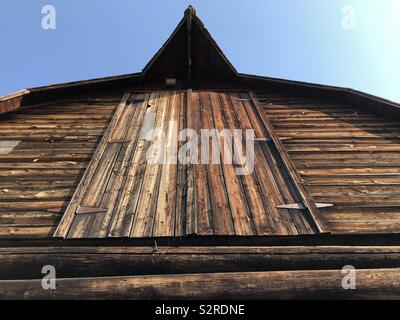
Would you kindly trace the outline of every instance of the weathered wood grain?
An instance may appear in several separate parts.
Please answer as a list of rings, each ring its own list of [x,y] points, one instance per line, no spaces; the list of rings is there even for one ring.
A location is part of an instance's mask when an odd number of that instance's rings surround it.
[[[314,230],[302,213],[294,210],[277,209],[278,205],[300,201],[295,194],[295,190],[287,185],[287,176],[282,170],[275,152],[256,143],[254,155],[249,153],[247,132],[240,132],[243,144],[230,134],[239,129],[255,129],[257,138],[269,135],[253,104],[241,101],[240,95],[234,96],[220,92],[187,90],[178,93],[171,91],[152,93],[149,102],[142,94],[132,95],[130,99],[140,101],[125,106],[117,112],[106,132],[109,141],[122,141],[102,146],[101,142],[93,158],[97,161],[89,165],[87,172],[92,172],[89,182],[81,182],[85,190],[76,193],[70,204],[104,209],[102,213],[74,216],[70,222],[68,238],[86,238],[131,237],[136,238],[186,236],[191,235],[232,235],[240,236],[313,234]],[[188,142],[193,142],[193,136],[180,137],[182,141],[177,141],[179,131],[189,129],[188,134],[196,133],[198,150],[189,149],[191,158],[187,163],[180,163],[183,159],[171,164],[166,159],[185,148]],[[153,132],[149,142],[141,136],[153,127],[161,131],[166,139],[160,148],[153,149],[159,133]],[[237,174],[237,159],[242,166],[254,164],[255,169],[243,175]],[[155,162],[149,162],[149,151],[155,157],[162,156]],[[210,129],[211,136],[202,137],[203,129]],[[208,147],[208,158],[204,158],[203,151]],[[147,121],[154,114],[154,124]],[[233,155],[234,148],[242,151]]]
[[[96,152],[91,161],[88,168],[85,173],[80,183],[75,192],[74,196],[74,200],[71,201],[54,235],[56,237],[61,237],[65,238],[68,234],[75,215],[75,212],[80,204],[85,194],[87,188],[91,181],[91,180],[95,173],[97,166],[101,159],[101,156],[106,148],[107,147],[111,132],[111,128],[113,128],[116,123],[126,104],[129,98],[130,94],[125,94],[116,112],[99,145]]]
[[[0,139],[20,139],[18,146],[9,154],[0,156],[0,218],[1,238],[46,238],[51,237],[86,168],[116,106],[116,101],[121,99],[120,93],[115,93],[113,99],[92,95],[97,104],[89,105],[90,101],[84,98],[78,99],[76,103],[53,102],[24,109],[4,115],[0,119]],[[57,212],[47,212],[47,209],[62,208]]]
[[[400,182],[399,167],[399,146],[398,133],[400,129],[400,122],[346,105],[334,107],[316,103],[304,104],[290,104],[284,101],[271,100],[268,98],[262,101],[262,106],[280,137],[292,137],[293,139],[283,142],[306,188],[315,201],[334,203],[333,208],[323,210],[322,214],[330,230],[335,233],[396,233],[399,229],[398,219],[399,187]]]
[[[56,269],[58,278],[94,277],[134,275],[173,274],[219,272],[232,272],[300,270],[319,270],[340,269],[346,265],[352,265],[357,269],[380,268],[395,268],[400,267],[400,248],[395,246],[383,247],[343,247],[339,246],[271,247],[160,247],[156,250],[152,247],[20,247],[0,248],[0,280],[39,279],[43,276],[41,272],[43,265],[53,265]]]
[[[21,280],[17,281],[7,280],[0,281],[1,298],[6,299],[144,299],[268,299],[314,299],[318,298],[343,299],[398,299],[400,295],[400,269],[373,269],[357,271],[357,290],[344,290],[342,286],[343,275],[341,270],[285,271],[261,272],[213,273],[174,275],[117,277],[62,279],[57,279],[57,290],[42,290],[41,280]]]

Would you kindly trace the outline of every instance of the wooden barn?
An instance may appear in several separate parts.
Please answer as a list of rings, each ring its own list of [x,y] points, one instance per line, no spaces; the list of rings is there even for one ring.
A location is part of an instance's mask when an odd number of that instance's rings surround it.
[[[94,298],[167,299],[372,298],[400,298],[400,105],[356,90],[237,73],[190,5],[169,39],[140,73],[28,89],[0,98],[0,297],[4,299],[87,299]],[[166,146],[180,149],[186,142],[175,138],[176,130],[188,129],[199,134],[205,129],[254,131],[251,173],[239,175],[236,170],[243,167],[234,163],[150,163],[145,158],[152,141],[142,136],[152,129],[159,129],[166,133]],[[43,289],[44,266],[54,266],[56,271],[56,289]],[[344,266],[354,266],[357,288],[343,288]],[[222,143],[216,154],[222,158]]]

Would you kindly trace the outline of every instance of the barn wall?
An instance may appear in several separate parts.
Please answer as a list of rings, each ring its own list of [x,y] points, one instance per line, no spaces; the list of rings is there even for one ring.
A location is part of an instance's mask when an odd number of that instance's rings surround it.
[[[265,112],[278,135],[283,138],[283,143],[314,202],[332,203],[334,207],[319,210],[326,221],[329,231],[336,233],[396,233],[400,231],[399,185],[400,181],[400,145],[399,141],[400,121],[347,105],[327,100],[268,93],[260,91],[256,94]],[[0,154],[0,238],[47,238],[51,237],[89,162],[122,97],[123,92],[112,93],[75,98],[21,110],[0,116],[0,141],[20,141],[10,154]]]
[[[51,236],[61,217],[63,210],[58,210],[66,207],[106,128],[122,96],[120,92],[69,99],[40,106],[21,109],[17,112],[1,115],[0,120],[0,141],[18,141],[17,146],[9,153],[3,152],[0,157],[0,238],[16,237],[43,238]]]
[[[309,193],[316,202],[331,203],[335,205],[331,208],[320,209],[330,231],[334,233],[388,233],[400,231],[400,120],[370,112],[366,110],[327,100],[268,94],[259,91],[258,95],[266,115],[271,121],[279,136],[292,139],[284,141],[284,145],[296,167]]]

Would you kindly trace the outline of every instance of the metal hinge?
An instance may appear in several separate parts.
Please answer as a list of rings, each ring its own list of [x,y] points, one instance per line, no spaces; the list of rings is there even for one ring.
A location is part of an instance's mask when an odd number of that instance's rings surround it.
[[[302,210],[304,210],[308,208],[302,203],[292,203],[294,204],[290,204],[280,205],[276,206],[276,208],[281,209]],[[320,209],[323,208],[327,208],[335,206],[333,204],[325,203],[315,203],[316,207]]]
[[[98,213],[102,213],[107,212],[107,209],[100,208],[90,207],[79,206],[76,211],[76,214],[79,215],[94,214]]]

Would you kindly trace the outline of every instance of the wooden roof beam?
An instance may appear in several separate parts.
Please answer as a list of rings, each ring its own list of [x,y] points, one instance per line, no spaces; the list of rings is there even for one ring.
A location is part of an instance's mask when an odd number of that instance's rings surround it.
[[[188,71],[187,69],[188,75],[188,79],[191,80],[192,78],[192,36],[191,34],[192,30],[192,26],[193,16],[195,16],[195,10],[190,4],[189,6],[185,11],[185,16],[187,27],[187,55]]]
[[[18,280],[0,280],[1,299],[113,299],[117,298],[146,300],[159,299],[198,299],[202,300],[211,299],[262,299],[266,297],[270,299],[303,299],[308,298],[345,299],[400,299],[400,268],[357,270],[357,290],[344,290],[342,286],[343,275],[342,268],[328,270],[305,270],[265,272],[225,272],[215,273],[152,275],[138,276],[103,277],[69,278],[57,279],[57,290],[43,290],[41,283],[42,279]]]

